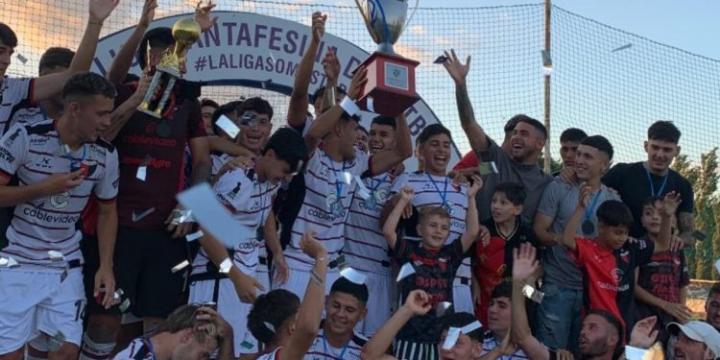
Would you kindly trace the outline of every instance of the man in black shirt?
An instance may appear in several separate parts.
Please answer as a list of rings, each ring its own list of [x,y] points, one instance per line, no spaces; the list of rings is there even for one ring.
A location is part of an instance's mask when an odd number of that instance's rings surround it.
[[[640,222],[643,202],[646,198],[653,196],[662,196],[673,191],[679,193],[682,201],[678,209],[677,215],[680,233],[679,235],[687,245],[691,242],[693,230],[693,202],[694,197],[691,184],[680,174],[669,168],[674,158],[678,155],[680,148],[678,144],[681,134],[675,125],[669,121],[657,121],[648,128],[648,140],[643,144],[647,155],[647,160],[643,162],[617,164],[601,179],[605,185],[616,190],[630,209],[635,220],[630,230],[630,235],[637,238],[642,236],[645,232]]]

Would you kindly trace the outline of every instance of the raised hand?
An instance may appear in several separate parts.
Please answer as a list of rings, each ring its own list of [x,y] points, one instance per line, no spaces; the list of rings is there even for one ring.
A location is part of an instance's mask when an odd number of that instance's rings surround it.
[[[591,191],[590,186],[586,184],[582,184],[580,187],[580,192],[578,198],[578,206],[583,209],[586,209],[588,205],[589,206]]]
[[[512,278],[516,281],[524,281],[530,278],[538,271],[540,266],[536,258],[537,251],[535,247],[528,243],[522,243],[519,248],[513,249],[513,255]]]
[[[422,290],[417,289],[410,292],[403,306],[410,310],[414,315],[419,316],[427,314],[430,310],[432,308],[429,295]]]
[[[101,23],[109,16],[119,3],[119,0],[90,0],[89,5],[89,21]]]
[[[359,97],[367,81],[367,69],[363,66],[359,66],[356,70],[351,81],[348,91],[347,95],[350,99],[355,100]]]
[[[325,31],[325,24],[327,19],[327,15],[319,12],[314,12],[312,15],[312,28],[313,42],[319,43],[324,35]]]
[[[334,49],[330,48],[327,52],[322,62],[323,67],[324,71],[329,83],[337,84],[338,79],[340,70],[340,64]]]
[[[411,202],[414,197],[414,192],[413,188],[409,186],[404,186],[406,187],[403,187],[400,194],[401,194],[401,199],[405,200],[407,202]]]
[[[662,202],[662,210],[666,216],[673,216],[676,214],[678,207],[682,201],[679,193],[673,191],[665,195]]]
[[[446,50],[444,53],[447,59],[443,63],[443,65],[457,85],[464,85],[466,81],[466,78],[470,68],[471,56],[468,56],[465,64],[462,64],[457,57],[457,56],[452,48],[449,54]]]
[[[203,6],[202,0],[198,2],[195,11],[195,21],[200,25],[202,32],[209,30],[215,23],[217,20],[217,16],[211,19],[210,15],[213,8],[217,5],[213,4],[212,0],[209,0],[208,4]]]
[[[632,329],[629,344],[632,346],[646,349],[651,347],[657,338],[658,332],[655,328],[657,321],[657,316],[652,316],[643,319],[637,322]]]
[[[137,25],[145,28],[149,27],[150,23],[154,20],[155,13],[155,9],[158,7],[157,0],[146,0],[143,8],[141,18]]]
[[[478,192],[483,186],[484,184],[482,179],[479,175],[475,174],[474,173],[471,177],[471,185],[468,190],[468,197],[475,197]]]
[[[301,248],[304,253],[314,259],[317,260],[321,258],[327,254],[327,252],[323,245],[314,237],[314,233],[305,233],[302,238],[300,245]]]
[[[480,225],[480,230],[478,235],[479,239],[482,244],[483,247],[487,247],[489,245],[491,237],[490,233],[487,227],[483,225]]]

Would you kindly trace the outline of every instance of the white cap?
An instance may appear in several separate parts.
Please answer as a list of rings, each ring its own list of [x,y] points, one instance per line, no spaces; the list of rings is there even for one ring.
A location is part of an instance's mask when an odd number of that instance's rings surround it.
[[[676,335],[678,330],[682,331],[687,337],[695,341],[703,343],[712,351],[715,356],[720,356],[720,333],[714,327],[703,321],[691,321],[683,325],[676,322],[672,322],[667,325],[667,329],[673,334]]]

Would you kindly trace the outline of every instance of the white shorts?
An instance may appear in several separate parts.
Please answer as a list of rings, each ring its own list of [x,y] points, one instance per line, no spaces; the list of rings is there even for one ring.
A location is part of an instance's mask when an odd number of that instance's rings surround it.
[[[37,267],[22,266],[18,268],[0,268],[0,354],[6,354],[14,351],[24,346],[27,342],[43,333],[52,337],[61,333],[66,342],[80,346],[83,332],[82,330],[83,316],[86,302],[81,267],[69,270],[65,279],[61,281],[63,270]]]
[[[302,301],[309,282],[311,278],[310,270],[296,269],[289,266],[289,274],[287,282],[285,284],[279,285],[279,288],[287,290],[293,293],[299,297],[300,301]],[[328,269],[327,273],[325,295],[329,294],[332,285],[339,277],[339,271],[336,267],[332,269]]]
[[[466,312],[474,315],[474,310],[472,297],[471,286],[463,284],[456,278],[454,281],[453,290],[453,304],[454,312]]]
[[[233,327],[235,356],[238,357],[242,354],[258,353],[258,343],[247,328],[247,317],[252,306],[251,304],[240,301],[234,286],[230,279],[220,279],[219,283],[217,305],[217,312]],[[189,303],[203,303],[213,301],[213,296],[215,284],[215,280],[203,280],[190,283],[189,291]]]
[[[366,337],[370,338],[389,318],[391,314],[391,287],[393,283],[389,274],[382,274],[367,272],[362,272],[367,276],[366,283],[370,295],[366,305],[367,313],[366,317],[356,325],[355,330]]]

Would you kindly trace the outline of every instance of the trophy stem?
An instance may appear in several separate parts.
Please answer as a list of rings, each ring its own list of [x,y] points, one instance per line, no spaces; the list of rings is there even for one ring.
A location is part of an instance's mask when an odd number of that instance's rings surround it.
[[[382,53],[392,55],[397,55],[394,50],[393,48],[393,44],[387,42],[383,43],[379,43],[376,51]]]

